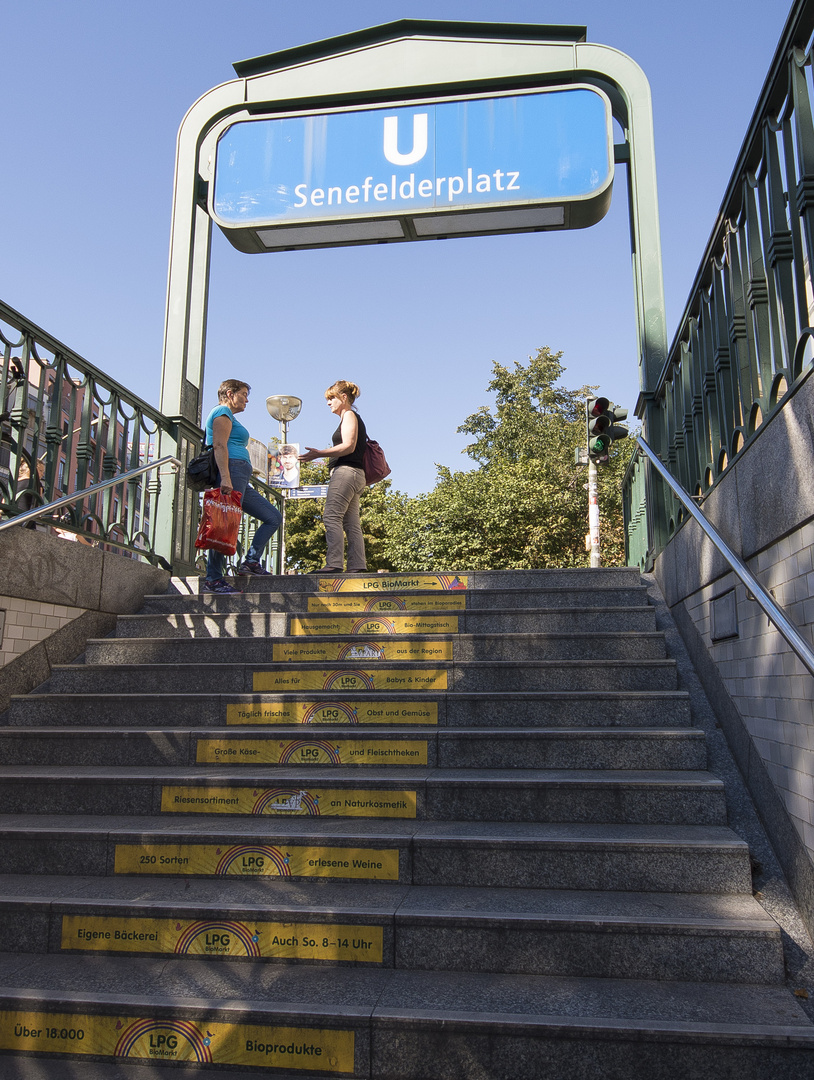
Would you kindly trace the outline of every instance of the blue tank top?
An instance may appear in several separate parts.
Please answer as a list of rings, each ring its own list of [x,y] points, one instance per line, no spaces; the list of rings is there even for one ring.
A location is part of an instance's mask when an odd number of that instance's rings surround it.
[[[213,420],[219,416],[224,415],[231,420],[232,425],[227,444],[228,458],[233,459],[251,461],[248,449],[249,432],[236,418],[227,405],[223,404],[213,409],[208,416],[205,423],[205,436],[207,445],[213,445]]]

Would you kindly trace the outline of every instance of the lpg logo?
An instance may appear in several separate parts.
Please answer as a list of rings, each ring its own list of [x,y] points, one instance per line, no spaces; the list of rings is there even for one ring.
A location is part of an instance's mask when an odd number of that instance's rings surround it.
[[[211,1063],[213,1059],[211,1046],[213,1035],[207,1028],[203,1030],[190,1021],[170,1019],[166,1020],[140,1019],[129,1024],[119,1037],[114,1052],[114,1056],[126,1058],[192,1060],[202,1063]],[[124,1028],[122,1021],[117,1021],[117,1030]]]
[[[153,1033],[149,1035],[149,1046],[151,1050],[159,1050],[166,1049],[172,1051],[177,1050],[178,1042],[177,1036]]]
[[[231,943],[231,937],[229,934],[215,933],[215,934],[205,934],[205,945],[213,949],[220,949],[218,948],[228,949]]]

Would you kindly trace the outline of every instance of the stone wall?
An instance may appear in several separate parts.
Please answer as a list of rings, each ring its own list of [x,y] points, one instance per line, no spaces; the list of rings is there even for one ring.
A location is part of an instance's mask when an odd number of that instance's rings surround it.
[[[689,650],[809,926],[814,931],[814,680],[693,520],[687,520],[655,563],[654,573]],[[814,642],[814,380],[809,372],[782,409],[759,429],[757,436],[702,503],[702,510],[809,641]]]
[[[82,653],[88,638],[105,636],[114,629],[116,615],[139,611],[146,594],[166,592],[170,577],[169,573],[144,563],[33,530],[12,527],[0,533],[0,693],[0,710],[6,709],[11,695],[29,692],[49,677],[52,665],[69,662]]]

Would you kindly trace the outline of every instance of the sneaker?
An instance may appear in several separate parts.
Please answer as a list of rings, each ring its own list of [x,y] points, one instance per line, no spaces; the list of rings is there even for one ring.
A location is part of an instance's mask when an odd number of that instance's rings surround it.
[[[235,572],[238,576],[271,576],[269,571],[264,568],[259,561],[244,559],[238,566]]]
[[[239,594],[243,591],[236,588],[228,583],[224,578],[211,581],[206,579],[201,583],[201,592],[214,594],[225,595]]]

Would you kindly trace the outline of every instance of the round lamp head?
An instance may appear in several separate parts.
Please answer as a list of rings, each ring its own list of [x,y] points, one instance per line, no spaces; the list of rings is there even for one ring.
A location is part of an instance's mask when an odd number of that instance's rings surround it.
[[[266,406],[270,415],[279,422],[287,422],[292,421],[297,418],[301,410],[302,404],[302,400],[295,396],[289,395],[271,395],[266,400]]]

